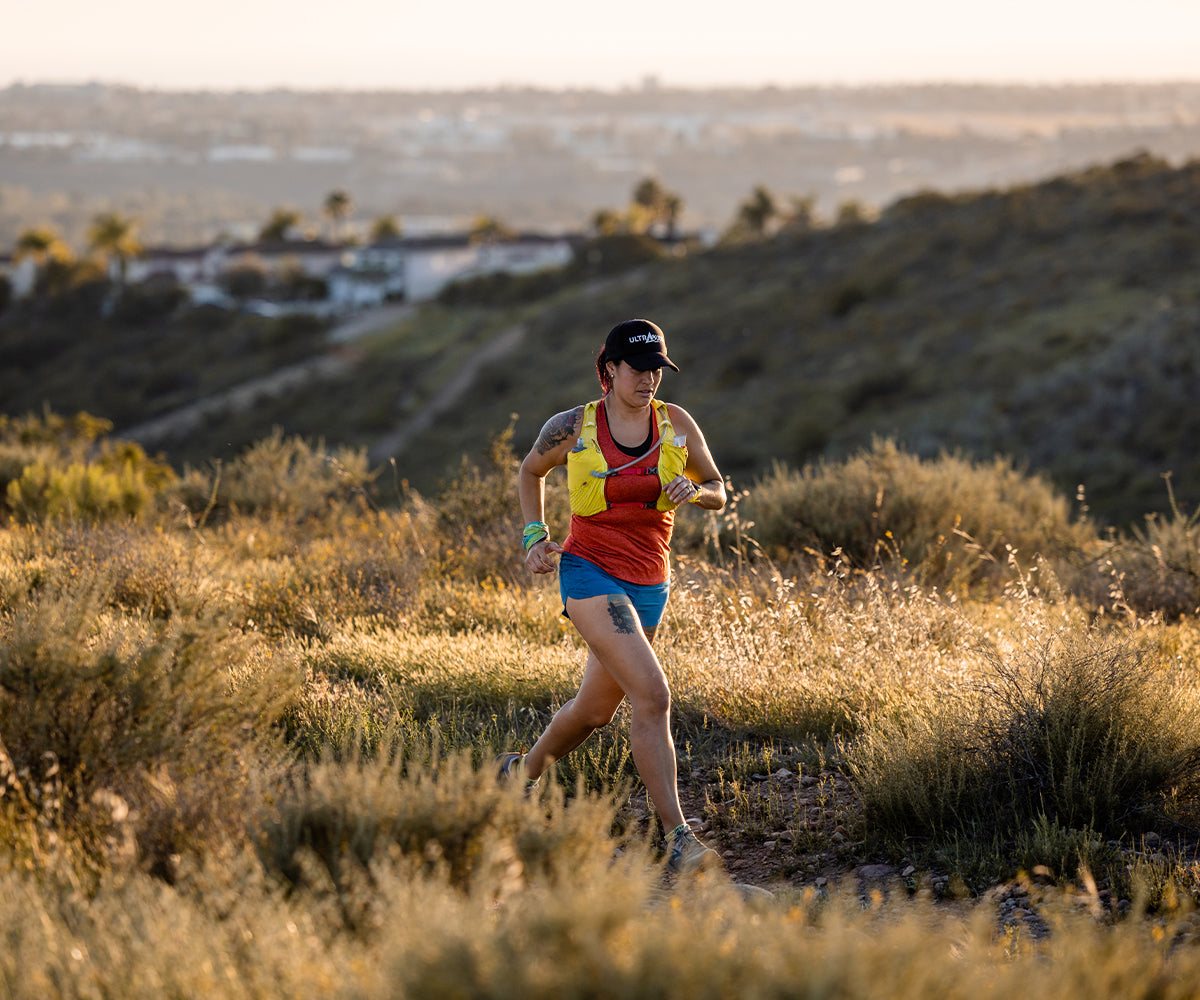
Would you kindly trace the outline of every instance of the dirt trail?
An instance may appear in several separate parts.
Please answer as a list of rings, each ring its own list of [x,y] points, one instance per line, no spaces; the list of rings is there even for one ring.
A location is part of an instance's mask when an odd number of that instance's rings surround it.
[[[343,356],[331,354],[314,358],[277,370],[269,375],[250,380],[159,417],[120,431],[120,436],[144,444],[183,435],[201,426],[206,419],[219,414],[240,412],[251,408],[259,399],[276,397],[315,380],[332,377],[347,370],[351,362]]]
[[[252,379],[147,421],[119,431],[122,437],[145,444],[185,434],[198,428],[211,416],[245,411],[263,398],[275,398],[312,382],[339,376],[351,367],[353,361],[336,350],[283,367],[267,375]],[[332,345],[343,345],[399,322],[411,315],[414,306],[401,304],[373,309],[357,315],[331,329],[327,338]]]
[[[182,436],[200,427],[211,416],[246,411],[263,399],[277,397],[314,382],[335,377],[349,371],[355,363],[351,357],[335,349],[329,353],[308,359],[204,398],[186,406],[119,432],[122,437],[147,445],[169,438]],[[525,334],[525,327],[517,325],[504,331],[469,357],[459,369],[416,414],[401,423],[369,449],[368,456],[372,462],[382,462],[401,453],[415,436],[427,430],[454,407],[468,391],[483,367],[507,355],[519,345]],[[400,321],[411,312],[412,306],[392,306],[362,314],[335,328],[328,334],[331,344],[341,345]]]
[[[414,437],[433,426],[437,419],[448,413],[470,388],[483,367],[507,355],[519,345],[526,333],[524,325],[517,325],[506,330],[472,355],[462,366],[417,413],[396,428],[369,449],[368,456],[372,462],[381,462],[400,454]]]

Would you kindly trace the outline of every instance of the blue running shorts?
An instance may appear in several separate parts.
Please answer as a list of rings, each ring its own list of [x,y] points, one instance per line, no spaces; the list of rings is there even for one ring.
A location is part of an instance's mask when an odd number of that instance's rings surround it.
[[[579,599],[622,593],[628,596],[643,628],[656,628],[661,621],[670,590],[670,581],[654,585],[639,585],[622,580],[606,572],[593,562],[570,553],[562,553],[559,562],[559,577],[560,591],[564,605],[563,614],[568,617],[565,606],[568,598]]]

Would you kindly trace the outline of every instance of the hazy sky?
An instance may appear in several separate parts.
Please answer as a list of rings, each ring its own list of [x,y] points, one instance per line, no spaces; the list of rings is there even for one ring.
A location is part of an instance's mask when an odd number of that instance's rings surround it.
[[[665,85],[839,83],[939,80],[1032,81],[1200,79],[1200,0],[787,0],[603,0],[589,4],[562,0],[255,0],[16,0],[6,3],[0,35],[0,86],[21,82],[102,80],[165,88],[453,88],[505,84],[623,88],[653,74]]]

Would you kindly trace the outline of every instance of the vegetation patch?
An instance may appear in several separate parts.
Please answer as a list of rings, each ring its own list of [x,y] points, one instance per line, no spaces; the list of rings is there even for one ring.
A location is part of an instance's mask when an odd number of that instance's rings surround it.
[[[9,512],[0,536],[0,912],[7,929],[0,981],[11,996],[331,993],[426,995],[453,984],[472,995],[547,995],[595,988],[638,997],[684,986],[698,996],[787,995],[825,968],[817,995],[906,995],[985,996],[1046,979],[1124,995],[1130,974],[1169,991],[1197,975],[1200,706],[1193,692],[1200,635],[1188,606],[1196,524],[1181,508],[1130,533],[1103,532],[1044,481],[1007,463],[917,457],[890,443],[795,473],[781,467],[715,513],[684,510],[679,519],[672,599],[654,645],[669,679],[684,810],[724,859],[724,872],[674,886],[662,881],[662,832],[632,763],[627,710],[530,789],[496,783],[495,754],[527,748],[577,686],[586,651],[562,616],[556,586],[521,573],[512,435],[500,434],[430,497],[404,489],[389,503],[359,457],[275,432],[229,462],[176,478],[146,478],[147,501],[135,512],[85,517],[81,505]],[[57,471],[121,445],[51,415],[6,425],[10,451]],[[566,530],[560,496],[547,509],[554,532]],[[952,959],[928,962],[930,941]]]

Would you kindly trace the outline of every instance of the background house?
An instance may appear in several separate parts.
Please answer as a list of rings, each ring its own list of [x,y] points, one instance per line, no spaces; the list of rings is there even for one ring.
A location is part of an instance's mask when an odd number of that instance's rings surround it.
[[[151,247],[124,261],[125,280],[131,287],[153,280],[171,279],[187,290],[193,303],[232,306],[240,299],[243,308],[263,309],[267,298],[272,312],[304,310],[325,314],[356,311],[391,301],[425,302],[433,299],[454,281],[501,273],[523,275],[566,266],[573,258],[575,237],[527,233],[504,239],[482,240],[465,233],[394,237],[363,245],[296,239],[235,244],[222,243],[187,248]],[[11,257],[0,257],[0,273],[8,278],[15,298],[27,297],[34,289],[38,269],[30,257],[14,262]],[[231,288],[230,277],[240,269],[259,273],[259,288],[248,294]]]
[[[430,236],[389,238],[354,250],[351,262],[329,274],[330,298],[347,308],[361,307],[355,304],[401,299],[411,302],[430,301],[453,281],[499,273],[519,275],[566,266],[573,258],[573,242],[570,237],[535,234],[521,234],[511,239],[486,242],[475,241],[467,233]]]
[[[167,276],[172,277],[181,285],[189,286],[215,282],[226,267],[228,256],[228,247],[219,244],[189,248],[157,247],[144,248],[140,255],[126,261],[126,280],[133,285],[153,278]]]
[[[32,257],[26,256],[18,260],[9,255],[0,255],[0,273],[9,283],[13,298],[24,298],[32,294],[36,283],[37,273],[37,267]]]
[[[233,246],[227,249],[224,264],[225,269],[251,262],[256,263],[269,273],[277,274],[288,268],[297,269],[307,277],[325,279],[335,267],[352,263],[354,247],[339,243],[330,243],[320,240],[287,239],[275,241],[263,241]]]

